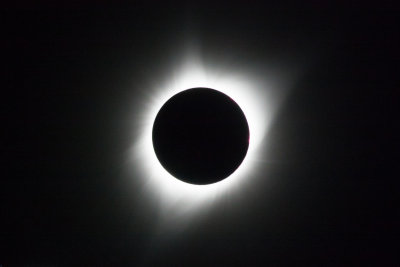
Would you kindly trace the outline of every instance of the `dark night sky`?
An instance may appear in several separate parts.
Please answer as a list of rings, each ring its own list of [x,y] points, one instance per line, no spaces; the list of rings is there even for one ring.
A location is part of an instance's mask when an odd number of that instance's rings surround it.
[[[306,5],[280,5],[204,3],[132,4],[126,5],[58,4],[46,3],[1,7],[3,80],[1,105],[3,170],[0,185],[0,264],[7,266],[17,264],[120,266],[125,265],[254,265],[277,264],[308,265],[312,263],[339,265],[363,263],[398,266],[399,216],[394,173],[394,127],[399,121],[394,115],[397,101],[395,75],[398,70],[398,30],[394,21],[399,11],[394,5],[333,4],[311,1]],[[132,141],[132,130],[127,118],[131,118],[132,103],[140,106],[144,86],[161,74],[178,53],[186,38],[193,38],[199,43],[205,56],[229,55],[238,65],[269,64],[284,72],[295,64],[305,66],[276,115],[268,133],[270,142],[264,149],[272,163],[269,173],[256,173],[258,184],[240,196],[241,202],[227,200],[178,232],[154,235],[157,213],[138,188],[126,188],[123,164]]]

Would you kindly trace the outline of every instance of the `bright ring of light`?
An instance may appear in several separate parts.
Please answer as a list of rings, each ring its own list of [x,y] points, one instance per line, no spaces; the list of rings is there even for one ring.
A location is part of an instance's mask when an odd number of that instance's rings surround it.
[[[140,130],[139,136],[132,148],[130,155],[136,172],[140,172],[141,181],[144,187],[159,204],[163,212],[182,212],[186,214],[212,203],[218,198],[231,193],[251,180],[253,175],[257,172],[259,165],[260,145],[264,138],[273,112],[271,103],[273,96],[269,92],[267,82],[250,74],[240,73],[224,68],[224,70],[204,66],[199,60],[192,59],[186,61],[181,68],[175,70],[168,81],[162,82],[150,88],[148,106],[142,111],[140,121],[136,125]],[[247,119],[250,131],[250,141],[247,155],[238,169],[230,176],[218,183],[207,185],[194,185],[183,182],[170,175],[160,164],[155,154],[152,143],[152,128],[156,115],[165,102],[179,92],[193,87],[206,87],[218,90],[232,98],[242,109]]]

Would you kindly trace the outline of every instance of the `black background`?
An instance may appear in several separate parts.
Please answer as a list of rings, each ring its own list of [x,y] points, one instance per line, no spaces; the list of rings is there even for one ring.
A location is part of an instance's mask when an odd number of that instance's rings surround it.
[[[87,265],[230,265],[284,264],[307,265],[311,263],[341,265],[363,263],[382,265],[398,265],[399,222],[394,167],[395,127],[398,123],[395,114],[398,62],[398,30],[394,21],[399,11],[394,4],[334,4],[324,1],[310,1],[306,4],[214,3],[138,3],[105,5],[96,3],[21,3],[1,7],[2,41],[2,72],[4,76],[1,101],[3,170],[1,180],[0,264]],[[237,65],[268,64],[284,70],[291,67],[289,62],[304,63],[305,68],[276,115],[268,136],[269,172],[256,174],[257,184],[240,196],[243,201],[227,201],[216,207],[180,232],[153,235],[153,226],[157,220],[156,212],[146,197],[141,197],[137,188],[125,188],[123,164],[132,141],[131,114],[133,103],[140,109],[147,82],[158,76],[175,57],[187,36],[197,39],[207,56],[229,54]]]

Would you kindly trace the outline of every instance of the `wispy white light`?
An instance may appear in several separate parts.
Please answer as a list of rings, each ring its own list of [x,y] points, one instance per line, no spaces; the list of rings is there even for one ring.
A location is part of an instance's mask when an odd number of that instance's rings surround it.
[[[141,111],[140,121],[135,120],[135,126],[140,128],[140,132],[131,149],[130,160],[136,172],[141,174],[134,177],[140,181],[144,188],[152,197],[155,204],[159,205],[161,213],[182,218],[199,212],[222,197],[228,196],[250,181],[260,168],[259,157],[262,152],[261,145],[264,139],[274,111],[277,107],[271,102],[276,101],[276,92],[270,86],[264,77],[256,77],[244,71],[237,71],[231,66],[226,66],[222,69],[214,65],[207,65],[197,58],[191,57],[170,72],[167,81],[158,83],[149,88],[147,98],[142,100],[148,105]],[[220,91],[233,99],[242,109],[248,122],[250,133],[250,141],[247,155],[238,169],[231,175],[220,182],[208,185],[195,185],[182,182],[168,173],[159,162],[154,151],[152,141],[152,128],[156,115],[165,102],[180,91],[196,87],[207,87]]]

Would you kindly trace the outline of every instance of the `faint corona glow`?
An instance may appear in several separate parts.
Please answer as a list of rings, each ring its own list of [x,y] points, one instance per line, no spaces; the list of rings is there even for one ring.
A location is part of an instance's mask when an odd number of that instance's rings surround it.
[[[135,126],[140,132],[131,149],[130,156],[130,161],[135,171],[140,173],[141,182],[145,190],[151,195],[163,214],[184,216],[198,212],[222,197],[228,196],[249,182],[259,169],[260,165],[259,160],[262,151],[261,146],[267,131],[273,112],[274,106],[271,101],[275,101],[264,78],[254,77],[249,73],[235,71],[228,68],[219,68],[206,66],[199,60],[192,57],[171,72],[166,80],[152,85],[147,94],[148,99],[143,99],[147,105],[141,112],[139,120]],[[205,87],[217,90],[227,95],[237,103],[244,113],[248,122],[250,133],[248,153],[242,163],[236,171],[225,179],[217,183],[206,185],[195,185],[183,182],[175,178],[162,167],[155,154],[152,142],[152,127],[157,114],[166,101],[179,92],[195,87]]]

